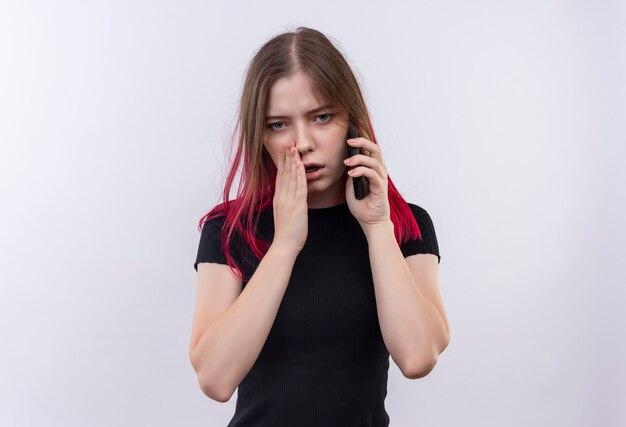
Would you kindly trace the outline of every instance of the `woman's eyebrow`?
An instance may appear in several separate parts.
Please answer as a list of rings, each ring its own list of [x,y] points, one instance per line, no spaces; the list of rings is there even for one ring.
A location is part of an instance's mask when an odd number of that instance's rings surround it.
[[[323,105],[307,112],[308,113],[305,114],[310,115],[317,112],[328,109],[331,109],[335,107],[335,105]],[[269,115],[264,118],[266,119],[264,120],[289,118],[289,116],[279,115]]]

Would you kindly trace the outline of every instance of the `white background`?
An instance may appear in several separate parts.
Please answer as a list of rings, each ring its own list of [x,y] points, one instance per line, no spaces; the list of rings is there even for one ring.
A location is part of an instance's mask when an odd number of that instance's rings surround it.
[[[626,426],[625,314],[625,268],[626,5],[618,1],[501,1],[379,2],[313,2],[89,1],[3,1],[0,7],[0,334],[0,422],[7,426],[226,426],[235,410],[236,393],[227,404],[212,401],[202,394],[187,355],[194,306],[199,219],[218,201],[227,139],[230,135],[246,66],[256,50],[271,37],[301,25],[316,28],[338,42],[361,82],[390,176],[406,199],[427,209],[434,221],[441,252],[441,291],[451,324],[452,341],[429,376],[419,380],[405,379],[392,361],[386,405],[393,426]]]

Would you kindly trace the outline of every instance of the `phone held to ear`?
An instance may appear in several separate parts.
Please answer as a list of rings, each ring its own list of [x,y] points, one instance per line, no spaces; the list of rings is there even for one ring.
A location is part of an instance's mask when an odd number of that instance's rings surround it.
[[[353,177],[353,181],[354,193],[356,199],[359,200],[363,199],[368,193],[368,182],[366,178],[362,176],[357,177]],[[350,120],[348,132],[347,139],[350,139],[358,137],[357,127]],[[349,157],[362,153],[360,147],[356,147],[348,146],[349,150]],[[348,168],[352,169],[353,167]]]

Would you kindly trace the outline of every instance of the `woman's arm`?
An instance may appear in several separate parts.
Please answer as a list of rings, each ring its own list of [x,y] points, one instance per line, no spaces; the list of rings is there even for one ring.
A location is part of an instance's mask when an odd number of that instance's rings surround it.
[[[389,221],[364,229],[369,248],[369,255],[373,278],[380,326],[385,344],[393,359],[406,377],[414,379],[425,376],[433,369],[440,353],[447,347],[450,338],[448,321],[438,293],[438,269],[437,256],[432,254],[412,256],[405,259],[394,235],[394,224]]]
[[[215,400],[222,402],[228,401],[240,383],[247,374],[257,359],[269,334],[290,278],[293,266],[300,251],[278,244],[274,242],[260,262],[255,272],[241,293],[228,309],[207,326],[195,345],[190,351],[190,360],[198,376],[203,392]]]

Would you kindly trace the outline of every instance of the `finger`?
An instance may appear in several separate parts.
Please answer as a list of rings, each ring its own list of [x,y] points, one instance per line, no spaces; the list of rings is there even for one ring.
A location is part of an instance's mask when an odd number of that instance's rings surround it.
[[[290,154],[290,166],[291,164],[289,183],[290,183],[289,188],[289,200],[294,200],[297,188],[297,168],[298,158],[297,160],[298,151],[295,147],[295,143],[290,139],[290,146],[289,150]]]
[[[294,199],[299,202],[302,189],[302,178],[304,167],[302,162],[298,160],[297,164],[295,180]]]
[[[299,200],[306,200],[307,194],[307,185],[306,174],[303,163],[301,161],[298,170],[298,181],[296,198]]]
[[[280,201],[281,194],[283,194],[284,184],[283,173],[285,162],[285,151],[284,147],[279,147],[279,151],[277,165],[277,172],[275,186],[275,194],[279,197],[275,200]]]
[[[280,146],[282,147],[279,147],[278,157],[277,166],[277,172],[279,176],[281,174],[283,169],[284,169],[284,147]]]
[[[304,190],[306,190],[306,174],[302,160],[299,152],[294,146],[294,157],[295,171],[294,182],[295,186],[294,191],[294,198],[299,201],[299,196],[302,192],[303,178],[304,180]]]
[[[349,158],[350,162],[345,164],[351,167],[356,167],[360,165],[365,166],[374,170],[379,173],[381,177],[385,177],[387,173],[386,174],[386,169],[377,159],[361,154],[357,154]]]
[[[290,148],[290,156],[292,164],[289,177],[289,181],[288,200],[290,201],[294,199],[296,194],[297,186],[297,164],[295,160],[295,148]]]
[[[363,176],[367,178],[369,182],[375,181],[375,185],[382,187],[384,182],[382,177],[378,173],[372,169],[362,166],[360,166],[355,168],[348,171],[349,176],[353,178],[360,177],[358,176]]]
[[[277,177],[277,182],[279,186],[282,182],[282,176],[284,172],[285,166],[285,149],[284,147],[280,147],[279,149]]]
[[[351,147],[359,147],[362,149],[363,153],[371,157],[378,159],[383,164],[382,156],[382,152],[380,146],[374,142],[370,141],[363,137],[358,137],[347,141]]]
[[[286,156],[284,174],[288,177],[290,176],[291,170],[291,164],[292,160],[291,151],[291,143],[289,143],[285,148],[286,152]]]

